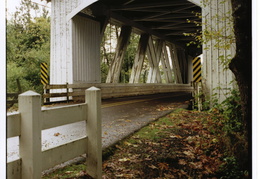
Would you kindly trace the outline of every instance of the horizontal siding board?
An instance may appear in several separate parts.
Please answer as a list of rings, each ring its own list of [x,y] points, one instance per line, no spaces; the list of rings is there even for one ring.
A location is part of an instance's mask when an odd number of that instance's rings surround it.
[[[87,120],[87,104],[80,104],[78,105],[74,105],[59,107],[48,109],[42,110],[42,120],[43,118],[42,125],[42,130],[51,128],[59,126],[68,124],[85,120]]]
[[[85,137],[80,139],[79,139],[69,143],[59,146],[55,148],[50,149],[42,152],[42,170],[46,170],[59,164],[65,162],[78,156],[83,154],[87,153],[87,137]]]
[[[21,123],[21,114],[17,112],[12,114],[7,114],[7,138],[18,136],[22,135],[21,134],[21,127],[20,129]]]

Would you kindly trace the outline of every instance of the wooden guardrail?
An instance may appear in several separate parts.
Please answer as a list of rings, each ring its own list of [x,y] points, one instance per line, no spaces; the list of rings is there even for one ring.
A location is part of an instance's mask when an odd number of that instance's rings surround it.
[[[160,93],[181,92],[192,92],[193,90],[192,86],[189,84],[159,84],[155,83],[151,84],[152,83],[142,84],[123,84],[117,83],[119,84],[109,83],[103,83],[93,84],[85,83],[83,84],[75,84],[53,85],[47,85],[46,84],[45,89],[49,90],[49,93],[46,93],[43,95],[44,101],[49,101],[50,98],[53,98],[64,97],[56,100],[57,101],[67,101],[71,100],[82,101],[83,98],[84,100],[84,90],[92,86],[95,86],[101,89],[101,99],[129,96],[144,95]],[[55,92],[55,90],[59,90],[63,92]]]
[[[100,117],[101,109],[101,93],[98,88],[92,87],[85,91],[85,98],[86,102],[82,104],[72,105],[64,107],[58,107],[41,110],[41,96],[33,91],[29,91],[19,95],[18,104],[20,110],[16,113],[7,115],[7,138],[19,136],[19,147],[20,159],[7,163],[7,179],[32,179],[41,178],[41,172],[63,162],[67,161],[85,153],[87,153],[87,173],[95,178],[102,178],[102,155],[101,132],[101,115]],[[41,131],[47,129],[67,124],[73,123],[80,121],[86,121],[86,129],[87,133],[85,137],[79,139],[63,145],[43,151],[42,150]]]
[[[13,107],[12,106],[16,103],[18,103],[18,95],[21,94],[22,91],[19,79],[16,79],[17,84],[18,92],[14,93],[7,93],[7,102],[6,100],[7,104],[7,108]]]

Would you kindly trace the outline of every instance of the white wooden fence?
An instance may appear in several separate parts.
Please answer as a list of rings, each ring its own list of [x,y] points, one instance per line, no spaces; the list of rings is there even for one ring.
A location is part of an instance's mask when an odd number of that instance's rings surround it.
[[[87,159],[87,173],[95,178],[102,178],[102,166],[101,121],[101,92],[98,88],[92,87],[85,91],[85,103],[63,107],[59,107],[51,109],[41,109],[41,95],[32,91],[28,91],[20,95],[18,99],[19,111],[18,113],[7,116],[7,138],[19,136],[19,145],[20,159],[7,163],[7,175],[8,179],[41,179],[41,172],[63,162],[64,162],[86,153]],[[47,129],[67,124],[73,123],[80,121],[86,121],[86,129],[87,133],[85,137],[79,139],[63,145],[43,151],[42,150],[41,131]]]

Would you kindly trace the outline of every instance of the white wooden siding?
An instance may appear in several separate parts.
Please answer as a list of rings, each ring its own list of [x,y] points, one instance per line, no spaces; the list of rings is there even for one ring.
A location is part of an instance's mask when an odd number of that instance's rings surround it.
[[[77,27],[78,29],[83,28],[80,32],[82,32],[85,28],[86,32],[85,36],[77,37],[84,39],[87,35],[94,38],[86,40],[92,40],[92,41],[86,42],[81,42],[76,45],[87,45],[87,43],[91,44],[89,49],[84,49],[83,54],[77,54],[89,61],[80,61],[83,59],[73,59],[72,55],[74,46],[73,47],[72,40],[73,40],[72,33],[73,29],[72,28],[73,23],[72,20],[67,18],[69,14],[75,11],[75,9],[82,9],[87,4],[91,4],[92,1],[88,1],[88,3],[84,0],[53,0],[52,5],[51,16],[52,14],[51,23],[51,39],[50,80],[50,84],[58,84],[73,83],[76,81],[85,82],[89,79],[91,82],[98,81],[100,75],[93,74],[97,78],[93,80],[93,76],[84,77],[84,75],[92,73],[92,71],[98,71],[100,74],[99,69],[95,69],[93,65],[86,67],[89,63],[96,60],[99,61],[99,51],[97,52],[97,47],[99,49],[100,43],[99,45],[100,39],[95,39],[95,43],[93,43],[93,40],[96,37],[100,38],[99,29],[95,31],[91,31],[93,24],[94,24],[95,28],[99,28],[98,24],[88,20],[83,20],[82,24],[74,23],[74,27]],[[75,62],[79,66],[78,62],[86,64],[81,70],[77,72],[73,72],[74,68],[73,67]],[[75,17],[73,20],[77,21],[78,17]],[[93,53],[97,53],[98,56],[93,55]],[[72,76],[76,74],[76,77]],[[87,27],[91,29],[86,29]],[[92,32],[94,34],[89,34]],[[98,67],[100,68],[100,63]]]
[[[99,22],[87,18],[76,16],[72,20],[72,47],[73,69],[73,83],[82,83],[86,82],[91,83],[101,83],[100,66],[100,26]]]
[[[234,80],[233,74],[229,69],[225,70],[219,58],[224,55],[226,58],[230,58],[234,56],[235,52],[235,43],[233,42],[230,47],[231,48],[225,49],[219,46],[217,40],[213,38],[212,40],[208,40],[203,47],[203,57],[204,61],[202,67],[202,73],[204,88],[207,92],[206,95],[210,96],[217,93],[216,99],[219,99],[219,102],[223,101],[226,98],[225,93],[229,91],[227,89],[234,87],[229,83]],[[203,30],[207,29],[212,32],[215,31],[221,31],[221,33],[224,37],[226,36],[233,35],[232,28],[232,22],[231,18],[227,18],[224,16],[231,15],[231,4],[230,0],[226,0],[226,3],[220,3],[224,0],[217,0],[215,1],[207,1],[207,6],[202,9],[203,23]],[[223,42],[230,43],[228,39],[223,38]]]

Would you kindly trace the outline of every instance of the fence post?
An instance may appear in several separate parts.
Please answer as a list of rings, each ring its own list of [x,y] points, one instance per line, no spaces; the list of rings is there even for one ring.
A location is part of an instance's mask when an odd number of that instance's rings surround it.
[[[41,178],[42,167],[41,165],[42,161],[41,148],[41,121],[40,117],[41,113],[41,95],[32,91],[27,91],[27,92],[20,94],[18,102],[19,110],[21,114],[21,135],[19,140],[20,142],[20,156],[22,160],[22,179],[36,179]]]
[[[93,177],[99,179],[103,178],[102,177],[102,150],[101,129],[101,90],[95,87],[91,87],[85,91],[85,101],[88,105],[88,115],[86,128],[87,130],[88,141],[87,158],[87,173]]]

